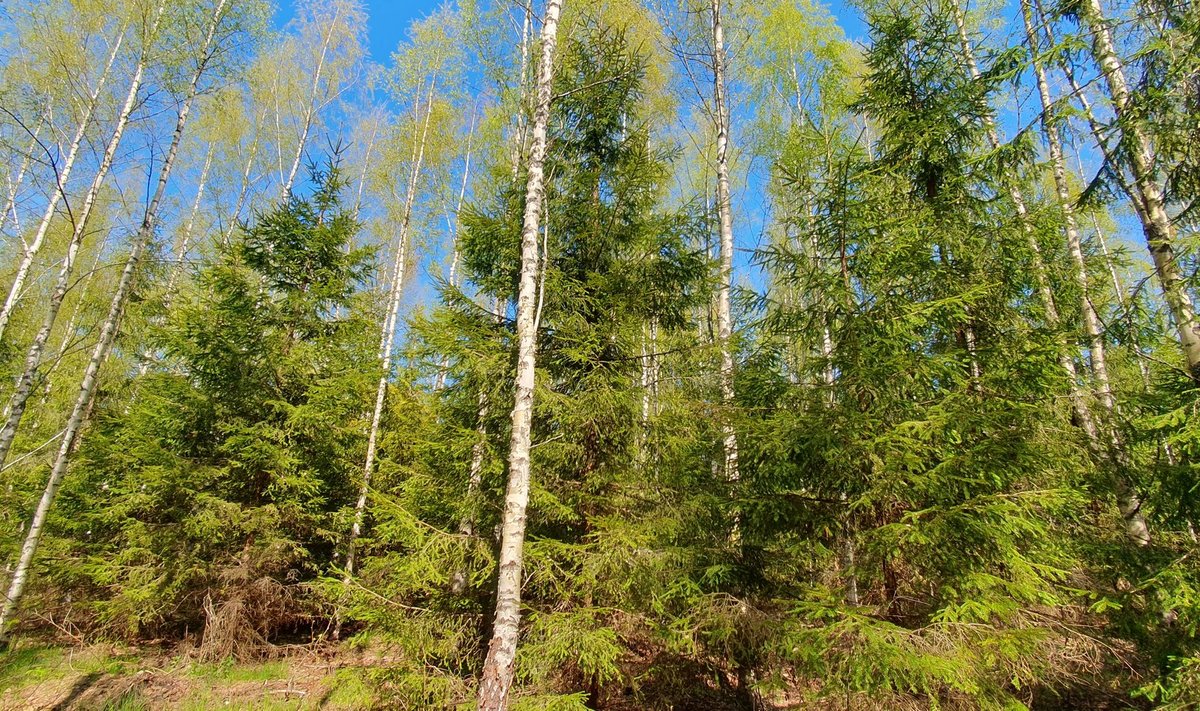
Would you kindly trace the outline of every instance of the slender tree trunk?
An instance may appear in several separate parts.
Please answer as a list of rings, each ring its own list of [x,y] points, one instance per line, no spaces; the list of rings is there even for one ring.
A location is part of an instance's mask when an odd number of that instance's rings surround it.
[[[112,347],[144,251],[153,236],[158,212],[202,75],[212,56],[210,49],[221,21],[227,0],[220,0],[213,12],[212,20],[185,98],[180,109],[169,149],[160,172],[156,188],[131,247],[97,343],[94,348],[80,385],[80,389],[66,427],[44,491],[32,520],[21,550],[21,554],[0,613],[0,643],[20,600],[28,577],[29,568],[36,553],[47,517],[79,439],[84,421],[91,409],[98,374]],[[153,42],[165,4],[160,4],[147,39],[148,44]],[[142,68],[140,61],[129,97],[136,96]],[[122,111],[127,120],[128,112]]]
[[[521,244],[521,269],[516,328],[518,356],[509,458],[509,476],[501,529],[496,604],[492,638],[484,664],[478,697],[480,711],[501,711],[507,708],[513,679],[521,613],[521,584],[526,518],[531,476],[530,460],[532,412],[535,384],[537,334],[535,327],[539,261],[538,239],[544,190],[544,164],[547,148],[555,49],[562,0],[548,0],[541,37],[541,54],[538,70]]]
[[[448,281],[451,287],[457,287],[457,274],[460,257],[460,235],[461,225],[460,216],[465,197],[470,175],[475,125],[475,112],[473,111],[471,118],[460,190],[454,212],[453,222],[447,215],[449,226],[453,231],[453,244],[452,257],[448,275]],[[444,356],[434,383],[434,390],[441,390],[445,385],[449,363],[448,357]]]
[[[8,188],[8,196],[6,206],[0,214],[0,230],[11,215],[14,232],[19,233],[20,229],[20,222],[17,207],[18,195],[20,188],[31,162],[33,153],[38,149],[39,143],[38,138],[45,123],[49,107],[40,118],[38,124],[32,133],[28,146],[15,177],[7,176]],[[23,252],[29,249],[22,239],[23,245]]]
[[[12,284],[4,304],[0,309],[0,341],[2,337],[23,289],[33,263],[42,246],[60,201],[64,199],[68,181],[92,117],[97,106],[102,89],[110,75],[112,67],[122,45],[127,25],[121,25],[109,53],[104,69],[85,105],[83,113],[61,169],[56,171],[55,186],[33,240],[25,247]]]
[[[723,404],[731,409],[734,401],[734,362],[732,338],[731,289],[732,281],[732,263],[734,243],[728,152],[729,146],[730,115],[726,96],[724,36],[721,15],[721,0],[713,0],[711,9],[713,48],[714,94],[716,133],[717,204],[720,241],[720,270],[717,311],[718,338],[721,358],[720,387]],[[724,435],[725,477],[734,482],[739,479],[737,438],[730,411],[721,418]]]
[[[254,161],[257,156],[261,137],[258,129],[256,128],[247,157],[241,180],[238,196],[231,216],[229,225],[222,235],[223,242],[228,245],[237,226],[239,218],[247,200],[251,183],[250,177]],[[265,106],[260,111],[256,120],[256,126],[260,125],[265,115]]]
[[[1139,369],[1144,386],[1149,389],[1151,385],[1151,376],[1141,344],[1136,334],[1136,323],[1128,301],[1125,297],[1125,289],[1121,278],[1118,273],[1115,261],[1109,250],[1104,233],[1094,213],[1092,219],[1097,242],[1106,266],[1114,291],[1131,339],[1131,344],[1137,357]]]
[[[173,301],[177,284],[183,272],[187,254],[190,248],[194,225],[205,190],[208,175],[215,150],[215,145],[210,143],[198,182],[197,190],[188,216],[179,239],[175,247],[175,255],[164,292],[163,307],[164,311],[168,310]],[[152,354],[141,354],[138,370],[138,377],[146,376],[153,358]]]
[[[166,290],[166,299],[168,306],[182,274],[187,255],[191,246],[194,226],[205,191],[208,177],[215,150],[215,144],[210,144],[198,181],[196,193],[188,216],[178,242],[175,246],[175,258],[168,278]]]
[[[1031,0],[1021,0],[1022,16],[1042,109],[1041,124],[1049,155],[1057,200],[1064,224],[1063,229],[1081,301],[1081,319],[1089,345],[1093,385],[1098,400],[1106,412],[1104,426],[1112,451],[1111,461],[1119,510],[1125,523],[1126,535],[1136,545],[1142,546],[1150,544],[1150,532],[1141,510],[1141,501],[1128,477],[1128,455],[1117,426],[1117,411],[1107,367],[1106,349],[1099,317],[1092,302],[1087,267],[1066,172],[1065,160],[1046,73],[1040,57],[1039,43],[1034,27]]]
[[[74,230],[42,324],[27,353],[23,370],[18,377],[9,403],[7,420],[0,432],[0,468],[2,468],[10,451],[29,398],[33,390],[35,376],[48,340],[69,287],[75,261],[85,234],[87,224],[99,192],[110,168],[133,109],[142,84],[148,46],[143,49],[135,69],[128,93],[98,170],[89,189],[79,214],[75,216]],[[146,41],[152,43],[166,2],[159,4]]]
[[[1178,337],[1189,371],[1194,379],[1200,380],[1200,327],[1176,257],[1175,230],[1165,206],[1164,192],[1155,175],[1155,153],[1152,141],[1130,108],[1131,97],[1122,63],[1116,52],[1109,23],[1098,0],[1084,0],[1080,7],[1080,17],[1093,33],[1093,54],[1106,83],[1117,122],[1126,138],[1124,152],[1134,181],[1126,186],[1129,198],[1135,203],[1158,279],[1178,332]]]
[[[382,328],[379,354],[381,369],[368,437],[367,450],[362,473],[362,480],[347,548],[344,581],[348,584],[352,578],[355,564],[356,542],[362,531],[370,485],[375,465],[378,438],[384,407],[394,345],[395,334],[403,291],[410,224],[425,151],[430,121],[433,112],[434,80],[431,80],[423,124],[413,157],[398,238],[389,294],[388,309]]]
[[[317,109],[317,96],[326,58],[333,34],[334,29],[340,17],[341,9],[340,4],[333,19],[330,23],[324,38],[316,67],[314,71],[312,86],[310,92],[309,103],[305,111],[304,120],[301,134],[289,173],[281,191],[281,199],[286,199],[290,193],[294,183]]]
[[[45,373],[41,400],[43,404],[47,402],[52,391],[52,377],[66,355],[77,326],[79,315],[86,301],[91,288],[94,283],[107,249],[109,234],[107,234],[97,250],[91,269],[83,279],[84,285],[75,302],[71,315],[63,332],[57,351]]]
[[[1005,181],[1022,229],[1026,236],[1031,252],[1031,261],[1047,324],[1052,329],[1060,328],[1060,317],[1041,252],[1027,209],[1026,202],[1014,176],[1006,175]],[[1088,442],[1089,450],[1096,461],[1109,467],[1117,466],[1113,454],[1104,447],[1101,434],[1088,405],[1088,399],[1078,381],[1078,372],[1074,359],[1074,348],[1064,347],[1059,362],[1067,377],[1073,413]],[[966,29],[964,17],[960,5],[953,3],[952,11],[964,59],[971,77],[976,80],[980,74]],[[1137,511],[1126,506],[1122,495],[1118,495],[1118,506],[1127,522],[1126,529],[1130,533],[1138,526],[1130,521],[1140,520],[1144,529],[1144,522],[1139,514],[1126,516],[1126,511]],[[988,115],[985,119],[989,143],[994,150],[1002,144],[992,118]],[[1085,309],[1092,309],[1091,301],[1084,295]]]
[[[379,119],[376,115],[372,128],[372,132],[365,151],[363,161],[363,168],[360,174],[352,214],[357,219],[360,213],[365,185],[367,181],[372,152],[373,153],[379,126]],[[348,250],[353,247],[348,245]]]

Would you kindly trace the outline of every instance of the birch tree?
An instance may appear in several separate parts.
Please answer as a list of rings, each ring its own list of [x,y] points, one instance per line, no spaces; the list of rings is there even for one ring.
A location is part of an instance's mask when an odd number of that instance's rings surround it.
[[[400,307],[403,296],[409,246],[409,235],[433,109],[434,92],[437,80],[436,74],[429,78],[429,89],[422,106],[420,102],[414,108],[414,118],[420,117],[420,129],[414,143],[401,217],[393,255],[393,266],[387,298],[387,310],[382,324],[379,349],[380,371],[368,433],[366,454],[361,474],[361,482],[348,541],[344,577],[346,584],[352,579],[355,563],[355,546],[363,528],[372,476],[375,468],[378,440],[391,369]]]
[[[492,637],[484,664],[478,698],[480,711],[501,711],[507,708],[514,674],[520,623],[523,551],[531,475],[530,459],[532,414],[535,384],[537,334],[535,328],[539,262],[538,238],[544,188],[544,165],[551,108],[554,62],[562,0],[547,0],[541,35],[540,57],[537,68],[535,98],[521,240],[521,264],[517,314],[518,357],[509,456],[509,477],[502,520],[495,609]]]
[[[1055,103],[1051,97],[1048,79],[1040,57],[1039,43],[1034,27],[1031,0],[1021,0],[1022,16],[1042,110],[1041,119],[1042,133],[1048,150],[1057,203],[1063,222],[1063,230],[1073,270],[1072,275],[1080,295],[1083,331],[1088,340],[1090,362],[1096,396],[1106,413],[1107,437],[1115,455],[1115,486],[1119,510],[1125,522],[1127,537],[1137,545],[1144,546],[1150,544],[1150,533],[1141,510],[1141,502],[1125,470],[1128,463],[1128,454],[1115,426],[1116,404],[1108,371],[1105,342],[1099,316],[1093,304],[1093,295],[1074,208],[1074,201],[1068,181]],[[1089,433],[1093,438],[1100,433]]]
[[[125,100],[99,166],[78,213],[72,215],[74,226],[65,257],[59,271],[42,324],[26,354],[23,371],[18,377],[7,407],[7,419],[0,433],[0,468],[4,465],[10,452],[29,398],[33,392],[36,373],[41,363],[44,350],[71,282],[75,261],[85,235],[89,219],[132,114],[141,89],[149,54],[156,39],[166,2],[160,2],[147,16],[143,27],[142,44]]]
[[[299,5],[298,36],[291,38],[288,46],[293,55],[290,59],[306,69],[296,80],[308,82],[304,87],[289,87],[290,78],[280,76],[278,65],[267,68],[283,86],[276,85],[275,102],[295,100],[286,94],[279,96],[280,92],[301,91],[300,104],[294,116],[282,117],[277,105],[275,120],[277,125],[288,120],[296,136],[295,146],[286,163],[280,163],[280,195],[285,196],[291,191],[313,132],[317,125],[320,112],[332,104],[353,80],[363,53],[362,44],[366,18],[358,0],[329,0],[324,3],[311,3]],[[279,134],[277,151],[285,150],[285,135]]]
[[[217,52],[213,42],[227,14],[228,0],[216,0],[203,41],[197,53],[195,68],[180,107],[168,150],[154,191],[137,232],[133,235],[128,255],[99,336],[83,376],[77,397],[67,423],[44,490],[33,516],[0,613],[0,642],[19,603],[27,581],[30,566],[39,546],[46,519],[62,481],[82,430],[86,414],[90,409],[99,372],[115,340],[130,291],[145,249],[153,236],[158,214],[185,129],[190,111],[206,69]],[[148,34],[149,41],[153,41],[164,6],[160,4]],[[138,65],[129,99],[136,97],[142,63]],[[5,428],[4,455],[11,446],[11,436]],[[23,411],[24,401],[13,404],[13,413]],[[16,429],[10,414],[9,428]],[[114,134],[114,143],[119,141],[119,132]],[[106,154],[106,161],[111,163],[111,156]]]
[[[729,148],[730,114],[726,92],[727,88],[725,69],[726,59],[721,0],[711,0],[712,54],[714,85],[713,117],[716,137],[715,169],[716,173],[716,203],[720,241],[719,252],[720,259],[717,304],[717,325],[720,354],[720,388],[722,400],[727,410],[722,426],[724,434],[724,472],[727,479],[735,481],[739,480],[737,435],[729,411],[734,402],[734,364],[731,298],[734,240],[733,231],[732,200],[730,189]]]
[[[1144,232],[1147,245],[1164,298],[1171,312],[1184,358],[1192,378],[1200,380],[1200,326],[1178,262],[1175,228],[1167,210],[1163,189],[1157,174],[1157,157],[1152,138],[1134,109],[1124,64],[1115,47],[1110,19],[1106,16],[1099,0],[1085,0],[1080,7],[1080,17],[1092,34],[1092,54],[1104,79],[1117,125],[1125,138],[1120,144],[1122,158],[1132,177],[1132,181],[1122,181],[1122,186],[1133,205]]]
[[[94,113],[100,100],[104,86],[108,79],[125,38],[127,23],[122,23],[111,42],[106,61],[93,89],[87,98],[76,130],[60,169],[55,167],[54,183],[46,208],[32,240],[24,245],[18,267],[4,304],[0,309],[0,335],[1,339],[24,288],[35,259],[40,251],[59,206],[66,193],[68,182]]]

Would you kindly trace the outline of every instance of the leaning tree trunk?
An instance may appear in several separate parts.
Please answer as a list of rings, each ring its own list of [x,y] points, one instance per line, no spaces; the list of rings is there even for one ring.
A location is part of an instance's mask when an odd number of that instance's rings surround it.
[[[348,584],[352,578],[355,564],[356,544],[364,524],[368,495],[375,464],[380,426],[382,420],[400,305],[403,293],[409,230],[433,109],[434,86],[435,80],[431,79],[424,119],[419,139],[414,150],[397,243],[392,276],[389,292],[389,306],[381,331],[379,354],[381,368],[368,436],[367,450],[362,473],[362,478],[347,548],[343,583]]]
[[[1194,379],[1200,380],[1200,327],[1176,257],[1175,230],[1165,206],[1164,192],[1155,174],[1155,153],[1151,138],[1140,124],[1131,103],[1131,96],[1122,63],[1116,51],[1109,23],[1098,0],[1085,0],[1081,5],[1080,17],[1093,33],[1093,55],[1108,88],[1115,117],[1126,139],[1125,156],[1134,181],[1125,186],[1142,224],[1148,248],[1166,301],[1176,325],[1178,337],[1189,372]]]
[[[23,155],[21,163],[15,176],[6,176],[8,187],[8,196],[5,208],[0,213],[0,232],[10,216],[14,231],[19,233],[20,227],[17,205],[19,191],[32,160],[32,156],[39,146],[39,135],[47,120],[47,115],[49,108],[40,117],[37,127],[31,132],[28,148]],[[28,245],[23,243],[23,249],[27,251]]]
[[[0,468],[2,468],[9,454],[28,401],[34,388],[34,381],[48,340],[69,287],[75,261],[85,234],[87,224],[102,185],[110,168],[140,91],[146,63],[147,48],[144,47],[135,69],[128,93],[98,170],[89,189],[80,212],[75,218],[74,230],[42,324],[27,353],[23,370],[17,379],[8,406],[8,418],[0,432]],[[152,42],[166,2],[159,5],[146,42]]]
[[[726,96],[724,35],[721,17],[721,0],[712,0],[712,21],[714,90],[716,142],[717,204],[719,224],[720,248],[720,269],[717,311],[718,338],[721,362],[720,371],[720,386],[722,401],[726,408],[731,408],[734,400],[734,364],[732,337],[731,293],[733,244],[732,210],[728,159],[730,119]],[[724,439],[725,475],[729,481],[739,480],[737,435],[731,419],[731,412],[727,411],[722,418]]]
[[[1089,344],[1093,383],[1097,397],[1107,415],[1104,427],[1113,450],[1113,464],[1118,507],[1125,524],[1127,537],[1138,546],[1150,544],[1150,532],[1141,510],[1141,502],[1127,474],[1128,455],[1116,424],[1116,405],[1107,368],[1104,340],[1099,317],[1092,302],[1088,274],[1066,171],[1064,155],[1046,73],[1040,57],[1030,0],[1021,0],[1023,21],[1042,108],[1041,125],[1049,153],[1057,200],[1064,224],[1064,232],[1073,268],[1076,285],[1080,292],[1082,321]]]
[[[155,191],[136,233],[97,343],[94,347],[47,482],[23,544],[21,554],[0,613],[0,644],[4,639],[5,630],[16,609],[28,578],[29,569],[38,548],[47,517],[79,439],[82,426],[91,407],[99,372],[111,349],[143,254],[153,235],[158,212],[180,144],[191,107],[198,90],[200,79],[213,55],[211,49],[227,0],[220,0],[215,8],[196,69],[191,78],[187,95],[181,106],[168,152],[161,169]],[[160,6],[149,36],[152,42],[164,4]]]
[[[42,246],[59,204],[65,194],[67,184],[103,87],[107,80],[124,39],[126,25],[121,25],[107,59],[106,65],[85,105],[84,111],[61,169],[56,171],[56,184],[34,237],[24,250],[8,295],[0,311],[0,340],[2,337],[23,289],[33,263]]]
[[[532,412],[535,384],[537,334],[535,324],[537,305],[539,260],[538,237],[544,191],[544,167],[552,94],[552,83],[558,24],[563,0],[548,0],[541,38],[541,55],[538,69],[521,243],[521,268],[516,327],[518,355],[509,457],[509,477],[501,526],[496,603],[492,637],[484,664],[478,697],[480,711],[500,711],[507,708],[513,678],[519,632],[524,539],[531,474],[530,460]]]

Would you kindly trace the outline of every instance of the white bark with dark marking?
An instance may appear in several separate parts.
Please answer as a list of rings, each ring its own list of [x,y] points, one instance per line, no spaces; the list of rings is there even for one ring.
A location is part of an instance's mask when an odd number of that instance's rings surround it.
[[[117,150],[133,110],[142,85],[148,50],[147,46],[142,49],[124,103],[96,174],[89,188],[79,213],[75,216],[74,229],[41,326],[27,352],[23,369],[17,379],[7,409],[8,417],[0,433],[0,469],[6,461],[34,386],[34,381],[48,340],[69,287],[77,256],[84,238],[88,221],[102,186],[112,165]],[[158,5],[146,39],[148,46],[153,41],[165,6],[164,2]]]
[[[1165,206],[1164,193],[1156,175],[1154,147],[1150,138],[1130,109],[1131,96],[1122,62],[1117,54],[1109,23],[1098,0],[1085,0],[1080,6],[1080,19],[1093,33],[1093,54],[1107,85],[1114,114],[1129,146],[1125,152],[1133,179],[1132,184],[1123,183],[1141,221],[1147,244],[1164,297],[1175,323],[1179,340],[1187,366],[1193,378],[1200,379],[1200,327],[1176,257],[1175,230]]]
[[[379,355],[381,369],[368,436],[367,450],[362,473],[362,479],[347,547],[344,581],[347,585],[352,578],[356,559],[356,543],[362,531],[378,445],[378,437],[383,414],[394,346],[395,336],[407,267],[408,236],[433,108],[435,78],[431,79],[421,132],[414,149],[396,249],[389,293],[388,310],[381,328]]]
[[[739,480],[737,438],[730,411],[734,401],[734,362],[732,336],[731,292],[732,282],[732,260],[734,244],[729,165],[729,142],[730,116],[726,94],[724,33],[721,16],[721,0],[712,0],[712,47],[716,144],[717,202],[720,244],[720,258],[717,315],[718,339],[720,354],[720,388],[722,401],[727,409],[722,418],[722,427],[724,436],[725,476],[730,482]]]
[[[20,297],[34,260],[42,246],[59,204],[65,196],[68,181],[102,90],[109,76],[123,41],[127,25],[121,25],[108,56],[106,64],[86,104],[78,126],[61,169],[57,171],[55,186],[33,240],[23,249],[22,256],[5,302],[0,309],[0,340],[2,338],[13,311]]]
[[[539,261],[538,238],[544,192],[544,164],[547,148],[555,49],[559,19],[563,0],[548,0],[541,38],[541,54],[538,71],[521,243],[521,268],[516,327],[518,356],[509,458],[509,477],[501,526],[497,590],[493,634],[485,661],[478,695],[479,711],[501,711],[507,708],[513,679],[519,633],[524,540],[531,475],[530,459],[532,412],[534,398],[537,336],[535,327]]]
[[[1022,16],[1042,109],[1041,126],[1049,154],[1058,206],[1064,223],[1063,230],[1073,268],[1073,276],[1080,293],[1082,322],[1089,344],[1094,391],[1107,416],[1104,423],[1113,454],[1115,486],[1118,508],[1125,523],[1126,534],[1130,541],[1139,546],[1149,545],[1151,539],[1149,529],[1141,510],[1141,502],[1126,472],[1129,457],[1116,424],[1117,411],[1107,367],[1106,348],[1099,317],[1092,303],[1088,272],[1065,166],[1065,160],[1046,73],[1039,56],[1039,45],[1033,23],[1031,0],[1021,0]]]
[[[213,12],[212,19],[184,100],[180,109],[169,149],[160,172],[155,191],[136,233],[97,343],[93,350],[42,496],[32,519],[21,550],[21,554],[0,613],[0,641],[18,605],[28,578],[29,568],[36,553],[48,514],[79,440],[83,424],[92,406],[99,371],[111,350],[142,256],[153,235],[159,209],[201,78],[212,56],[212,44],[223,17],[227,0],[219,0]],[[148,44],[153,42],[164,7],[164,3],[159,6],[147,39]],[[130,94],[131,99],[136,96],[142,68],[140,61]]]

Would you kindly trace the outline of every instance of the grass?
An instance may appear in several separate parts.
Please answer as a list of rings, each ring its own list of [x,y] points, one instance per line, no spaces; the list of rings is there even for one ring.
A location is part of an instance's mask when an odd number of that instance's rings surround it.
[[[120,675],[140,669],[139,659],[135,654],[121,653],[101,647],[81,649],[43,646],[32,646],[13,649],[0,655],[0,689],[10,690],[78,674]]]
[[[331,677],[326,680],[326,685],[331,685],[332,689],[326,701],[326,707],[336,709],[361,709],[370,708],[374,700],[374,696],[369,686],[363,679],[363,671],[359,669],[340,669]]]
[[[272,681],[289,678],[289,669],[287,663],[283,661],[278,661],[255,664],[238,664],[230,661],[213,664],[198,664],[191,666],[188,672],[189,676],[201,679],[231,683],[241,682]]]
[[[108,689],[112,695],[105,699],[93,698],[99,711],[147,711],[166,702],[173,711],[202,711],[225,708],[252,709],[256,711],[293,711],[317,709],[348,711],[370,708],[375,696],[362,668],[345,668],[329,673],[284,659],[260,663],[241,664],[230,661],[212,664],[191,664],[184,656],[171,659],[138,657],[134,652],[102,646],[81,649],[43,646],[25,646],[0,654],[0,688],[16,706],[6,705],[0,697],[0,708],[19,708],[22,703],[40,707],[62,696],[82,678],[92,677],[100,682],[87,693]],[[148,663],[153,665],[152,683],[149,687],[136,680]],[[158,698],[166,689],[172,690],[167,698]],[[298,693],[282,693],[293,689],[292,680]]]

